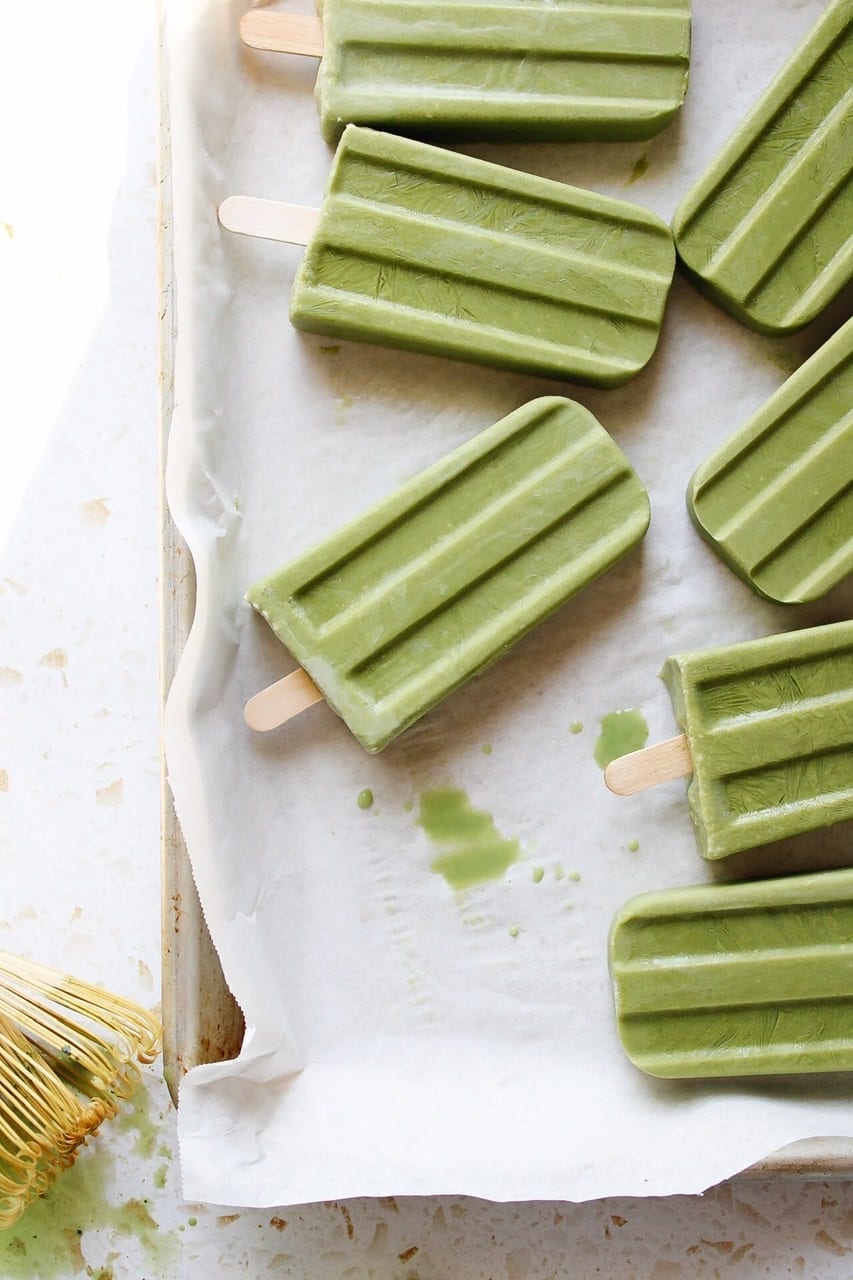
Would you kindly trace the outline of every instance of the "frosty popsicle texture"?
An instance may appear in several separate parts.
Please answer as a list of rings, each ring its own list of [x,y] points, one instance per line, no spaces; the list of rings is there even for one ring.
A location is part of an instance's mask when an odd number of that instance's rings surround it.
[[[853,275],[853,81],[853,6],[849,0],[832,0],[816,26],[789,60],[679,207],[673,225],[679,256],[698,284],[739,319],[766,333],[798,329],[814,318]]]
[[[853,871],[845,869],[744,884],[712,885],[644,894],[627,903],[616,915],[610,934],[610,963],[620,1040],[629,1059],[644,1072],[659,1077],[716,1077],[779,1073],[853,1070]]]
[[[697,528],[726,563],[759,593],[779,603],[803,603],[823,595],[853,569],[853,323],[851,319],[727,442],[696,470],[688,490],[688,506]]]
[[[602,385],[618,384],[640,371],[654,352],[675,264],[670,230],[655,215],[629,204],[403,138],[351,126],[344,133],[334,161],[317,229],[306,251],[294,285],[290,318],[298,328]]]
[[[523,0],[448,0],[317,0],[323,19],[325,53],[315,86],[324,136],[334,142],[347,122],[395,128],[456,135],[540,138],[639,139],[658,133],[679,109],[685,97],[690,51],[690,0]]]
[[[688,740],[694,766],[687,797],[702,856],[712,860],[853,817],[853,622],[847,621],[671,657],[661,673],[671,695],[676,716]]]
[[[492,662],[545,617],[608,568],[643,537],[650,517],[646,493],[621,451],[588,411],[571,401],[549,396],[524,406],[445,457],[367,513],[289,565],[252,587],[247,596],[368,751],[376,752],[449,693]]]

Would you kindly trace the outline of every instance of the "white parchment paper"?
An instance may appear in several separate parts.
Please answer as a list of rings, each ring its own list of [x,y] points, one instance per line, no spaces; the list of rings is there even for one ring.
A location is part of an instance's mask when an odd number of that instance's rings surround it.
[[[657,670],[670,652],[851,616],[849,584],[813,607],[787,611],[760,602],[717,561],[690,527],[683,495],[693,467],[748,416],[847,314],[842,301],[804,334],[776,341],[748,332],[676,278],[659,351],[649,369],[623,389],[603,392],[295,333],[286,315],[299,249],[229,236],[217,227],[218,202],[237,192],[317,205],[329,164],[311,97],[315,63],[242,49],[237,34],[240,0],[166,0],[166,95],[171,118],[176,311],[175,398],[167,471],[170,508],[194,556],[198,581],[197,618],[167,706],[168,771],[209,927],[249,1029],[239,1061],[196,1069],[182,1083],[179,1121],[185,1196],[193,1200],[260,1206],[369,1194],[466,1193],[502,1200],[696,1192],[794,1140],[819,1135],[853,1136],[853,1086],[845,1077],[721,1083],[653,1082],[625,1060],[616,1037],[605,951],[613,911],[635,892],[711,878],[849,861],[849,827],[709,869],[697,855],[681,782],[627,801],[609,795],[592,754],[602,716],[636,707],[659,739],[677,728]],[[251,733],[241,719],[244,700],[294,665],[242,596],[246,587],[479,430],[535,395],[557,391],[580,399],[616,437],[648,487],[654,517],[644,546],[376,758],[368,757],[325,705],[267,737]],[[654,141],[630,145],[465,147],[469,152],[637,201],[670,218],[680,197],[823,7],[819,0],[695,0],[694,60],[683,116]],[[442,786],[460,788],[522,852],[504,879],[456,894],[430,866],[436,852],[417,820],[420,795]],[[361,811],[355,800],[364,787],[374,791],[374,807]]]

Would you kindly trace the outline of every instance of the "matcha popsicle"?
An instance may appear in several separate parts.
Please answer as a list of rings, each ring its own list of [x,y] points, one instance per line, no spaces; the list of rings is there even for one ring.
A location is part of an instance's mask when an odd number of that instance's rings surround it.
[[[768,333],[790,332],[810,322],[853,276],[853,89],[853,6],[849,0],[831,0],[818,22],[677,209],[673,225],[679,257],[699,287],[746,324]]]
[[[648,138],[664,127],[684,102],[689,64],[691,0],[586,0],[582,3],[546,0],[343,0],[317,0],[322,20],[254,8],[240,20],[241,39],[254,48],[322,56],[315,91],[325,139],[336,141],[347,122],[455,136],[623,140]]]
[[[688,506],[696,527],[723,560],[758,593],[780,603],[804,603],[825,594],[853,569],[853,323],[851,319],[781,387],[747,423],[695,471],[688,490]]]
[[[644,536],[650,516],[646,492],[619,448],[588,411],[572,401],[550,396],[529,403],[464,444],[312,550],[251,587],[246,596],[305,670],[296,673],[301,695],[311,698],[311,680],[367,750],[375,753],[456,688],[497,659],[534,626],[616,562]],[[267,709],[268,696],[277,701],[274,685],[247,704],[247,720],[253,727],[270,728],[292,715],[288,700],[280,717]]]
[[[674,656],[665,663],[662,673],[684,736],[614,761],[604,773],[607,785],[618,794],[630,794],[667,779],[692,773],[687,798],[701,854],[708,859],[716,859],[853,818],[853,622],[847,621]],[[654,767],[668,752],[675,757],[672,769]]]
[[[295,327],[327,335],[367,341],[603,386],[620,384],[639,372],[654,353],[674,267],[674,248],[668,227],[654,214],[627,203],[404,138],[349,125],[336,152],[322,209],[298,234],[288,235],[286,206],[236,197],[224,202],[219,219],[230,230],[277,239],[299,239],[307,230],[308,247],[294,283],[290,316]]]
[[[853,1070],[853,967],[850,954],[853,935],[853,871],[845,869],[742,884],[722,884],[647,893],[630,900],[616,915],[610,932],[609,957],[619,1036],[627,1056],[641,1070],[656,1077],[687,1078]]]

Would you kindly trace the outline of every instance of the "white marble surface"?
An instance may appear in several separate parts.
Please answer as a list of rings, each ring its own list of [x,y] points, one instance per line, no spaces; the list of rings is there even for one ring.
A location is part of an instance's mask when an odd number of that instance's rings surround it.
[[[152,6],[145,0],[91,0],[82,8],[44,0],[37,12],[6,6],[0,21],[0,299],[0,445],[0,853],[0,945],[111,986],[147,1005],[157,1004],[159,988],[157,371],[155,261],[157,95]],[[238,1275],[419,1280],[441,1277],[545,1280],[552,1277],[792,1276],[831,1280],[853,1275],[853,1193],[848,1182],[736,1182],[695,1198],[513,1206],[458,1199],[361,1201],[259,1212],[186,1204],[181,1197],[173,1115],[156,1064],[135,1104],[104,1129],[47,1198],[0,1238],[0,1278],[89,1276],[127,1280]]]

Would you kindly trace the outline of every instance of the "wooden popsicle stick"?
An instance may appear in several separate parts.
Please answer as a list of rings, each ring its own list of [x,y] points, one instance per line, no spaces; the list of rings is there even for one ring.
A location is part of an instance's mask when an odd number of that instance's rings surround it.
[[[693,772],[693,763],[686,735],[680,735],[663,742],[623,756],[611,762],[605,770],[604,779],[608,788],[617,795],[628,796],[651,788],[659,784],[689,775]]]
[[[245,196],[233,196],[225,199],[219,207],[218,214],[221,225],[230,232],[293,244],[307,246],[316,228],[321,212],[311,207],[292,205],[277,201]]]
[[[323,56],[324,50],[323,30],[319,17],[308,15],[286,14],[260,9],[252,9],[243,15],[239,24],[240,39],[247,45],[259,50],[286,53],[319,58]]]
[[[244,717],[250,728],[260,732],[267,732],[283,724],[323,699],[323,695],[304,670],[298,669],[250,698],[244,709]]]

